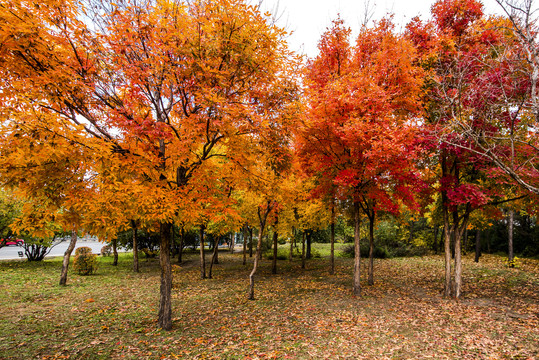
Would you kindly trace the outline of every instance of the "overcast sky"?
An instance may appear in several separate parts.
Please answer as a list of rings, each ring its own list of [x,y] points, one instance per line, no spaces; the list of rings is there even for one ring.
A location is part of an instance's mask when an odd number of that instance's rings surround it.
[[[353,35],[357,33],[364,18],[365,0],[264,0],[263,8],[271,10],[278,5],[279,25],[294,33],[289,37],[289,46],[295,51],[312,57],[317,55],[317,43],[321,35],[330,24],[332,20],[337,18],[338,13],[345,21],[346,25],[352,29]],[[426,20],[430,15],[430,8],[435,0],[369,0],[375,7],[374,20],[382,18],[388,12],[394,13],[396,23],[402,28],[414,17],[419,15]],[[500,9],[494,0],[484,0],[486,14],[501,13]]]

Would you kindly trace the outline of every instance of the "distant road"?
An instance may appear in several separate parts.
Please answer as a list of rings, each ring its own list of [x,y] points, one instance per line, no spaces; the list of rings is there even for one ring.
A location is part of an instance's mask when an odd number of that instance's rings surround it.
[[[24,256],[24,248],[21,246],[5,246],[0,249],[0,260],[17,259],[21,258],[17,252],[22,251],[23,255],[22,259],[26,259],[26,256]],[[105,244],[96,240],[81,239],[77,241],[76,248],[85,246],[91,248],[93,253],[99,254],[101,249]],[[69,244],[69,240],[63,241],[54,247],[53,247],[51,251],[47,256],[48,257],[63,256]],[[74,250],[72,254],[74,256]]]

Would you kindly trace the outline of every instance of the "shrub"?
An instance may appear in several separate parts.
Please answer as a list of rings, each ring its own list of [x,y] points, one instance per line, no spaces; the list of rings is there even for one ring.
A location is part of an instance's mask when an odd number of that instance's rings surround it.
[[[277,258],[279,260],[284,260],[288,259],[289,251],[289,249],[279,248],[278,247]],[[270,260],[273,260],[273,249],[269,249],[264,252],[264,257]]]
[[[110,256],[112,252],[112,249],[110,245],[106,245],[102,247],[100,252],[101,254],[101,256]]]
[[[87,247],[81,247],[76,249],[74,261],[73,266],[75,271],[76,271],[81,275],[90,275],[96,272],[98,263],[97,262],[97,255],[92,253],[91,248]]]

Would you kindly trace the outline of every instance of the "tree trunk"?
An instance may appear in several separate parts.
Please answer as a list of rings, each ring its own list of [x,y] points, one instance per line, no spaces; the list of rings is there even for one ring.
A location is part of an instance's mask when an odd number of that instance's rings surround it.
[[[301,268],[304,269],[305,269],[306,265],[306,250],[305,241],[306,235],[305,231],[302,231],[302,261]]]
[[[254,277],[256,273],[261,256],[262,242],[267,217],[272,209],[268,201],[267,207],[262,214],[259,206],[258,211],[258,215],[260,223],[260,230],[257,244],[256,253],[254,261],[253,268],[249,276],[250,283],[248,299],[253,300],[255,299],[254,294]]]
[[[459,231],[455,231],[455,273],[454,277],[455,279],[454,296],[456,299],[460,298],[462,285],[462,256],[461,241],[463,232]]]
[[[253,227],[249,227],[249,257],[252,258],[253,256]]]
[[[218,262],[216,262],[218,259],[218,245],[219,241],[217,237],[215,237],[213,249],[213,254],[210,265],[208,277],[210,279],[212,279],[212,272],[213,264],[218,264]]]
[[[217,252],[215,253],[215,257],[214,261],[212,258],[212,262],[213,260],[215,264],[219,264],[219,251],[218,253],[220,239],[217,237],[216,237],[213,243],[214,248],[214,252],[216,247],[217,248]]]
[[[205,259],[204,238],[204,225],[201,225],[199,234],[200,238],[200,269],[201,279],[205,279],[206,278],[205,265]]]
[[[412,244],[414,232],[414,221],[412,220],[410,220],[409,227],[409,233],[408,244]]]
[[[136,222],[132,220],[133,239],[133,271],[135,272],[139,272],[139,264],[138,251],[137,230]]]
[[[439,227],[436,225],[435,224],[434,231],[434,241],[433,246],[435,254],[438,254],[438,237]]]
[[[369,254],[368,277],[368,284],[370,285],[374,285],[374,278],[373,274],[374,270],[374,232],[375,214],[373,209],[369,217]]]
[[[331,215],[330,234],[330,274],[333,275],[335,271],[334,247],[335,237],[335,201],[333,200],[331,211]]]
[[[312,235],[312,230],[308,230],[310,231],[307,231],[306,240],[307,240],[306,257],[307,259],[311,259],[312,257],[311,251]]]
[[[117,239],[113,239],[112,241],[113,257],[113,266],[117,266],[118,264],[118,258],[117,243]]]
[[[246,248],[247,242],[247,228],[248,227],[244,226],[242,236],[243,234],[243,247],[242,251],[243,259],[243,265],[246,265],[246,260],[247,246]]]
[[[292,237],[290,239],[289,257],[289,262],[292,262],[293,260],[293,252],[294,240],[296,233],[296,231],[294,227],[292,229]]]
[[[442,202],[443,223],[444,247],[445,278],[444,285],[444,297],[450,297],[451,293],[451,234],[452,232],[450,228],[449,217],[449,206],[447,194],[446,190],[441,190]],[[442,154],[441,157],[442,177],[448,176],[447,161],[445,154]]]
[[[161,273],[160,296],[159,310],[158,315],[158,326],[165,330],[170,330],[172,327],[172,309],[171,300],[172,280],[172,276],[170,256],[170,251],[171,239],[170,239],[172,223],[160,223],[160,250],[159,254]]]
[[[464,232],[464,236],[462,250],[463,254],[465,255],[467,254],[468,242],[468,230],[467,228]]]
[[[355,201],[354,204],[354,263],[353,286],[353,294],[357,296],[361,296],[360,273],[360,263],[361,259],[360,250],[360,207],[359,202]]]
[[[184,228],[182,225],[180,232],[180,241],[178,255],[178,263],[182,263],[182,259],[184,244]]]
[[[510,208],[508,215],[508,259],[509,265],[510,267],[514,267],[514,263],[513,262],[514,258],[513,245],[514,221],[514,210]]]
[[[231,235],[230,249],[230,253],[233,254],[235,250],[235,235],[233,232]]]
[[[70,258],[71,254],[74,249],[76,245],[77,239],[77,232],[76,230],[72,230],[71,237],[69,245],[64,254],[63,262],[62,264],[60,280],[59,284],[63,286],[65,286],[67,281],[68,270]]]
[[[475,262],[478,263],[481,255],[481,230],[479,229],[476,230],[475,247]]]
[[[277,217],[274,224],[273,241],[273,249],[272,270],[272,274],[277,274],[277,264],[278,244],[278,233],[277,229],[278,221],[278,217]]]

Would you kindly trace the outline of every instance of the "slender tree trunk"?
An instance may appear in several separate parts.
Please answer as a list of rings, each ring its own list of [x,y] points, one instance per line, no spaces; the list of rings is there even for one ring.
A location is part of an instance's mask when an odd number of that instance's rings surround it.
[[[278,233],[277,229],[278,221],[278,217],[277,217],[274,224],[273,241],[273,249],[272,270],[272,274],[277,274],[277,264],[278,244]]]
[[[468,242],[468,230],[467,228],[464,232],[464,236],[462,250],[463,254],[465,255],[467,254]]]
[[[335,272],[335,264],[334,253],[335,231],[335,201],[333,198],[333,201],[331,211],[331,215],[330,236],[330,273],[332,276]]]
[[[302,231],[302,261],[301,268],[304,269],[305,269],[306,265],[306,243],[306,235],[305,231]]]
[[[313,258],[312,257],[311,251],[312,237],[312,230],[308,230],[310,231],[307,231],[306,239],[307,241],[306,258],[309,259]]]
[[[261,258],[262,241],[267,217],[272,209],[268,201],[267,207],[262,214],[259,206],[258,211],[258,215],[260,223],[260,230],[257,244],[256,253],[252,270],[249,277],[250,281],[249,293],[248,298],[250,300],[255,300],[254,293],[254,277],[258,268],[258,264]]]
[[[210,265],[208,277],[210,279],[212,279],[212,272],[213,264],[218,264],[218,262],[216,262],[218,259],[218,243],[219,241],[217,237],[215,237],[213,249],[213,254],[212,259]]]
[[[481,230],[479,229],[476,230],[475,247],[475,262],[478,263],[481,255]]]
[[[219,253],[218,251],[220,239],[216,237],[216,238],[213,243],[214,247],[218,248],[217,249],[217,253],[216,251],[215,256],[214,262],[215,264],[219,264]]]
[[[160,250],[159,254],[161,273],[160,296],[158,319],[158,326],[165,330],[170,330],[172,327],[172,309],[171,300],[172,280],[172,276],[170,254],[170,249],[171,241],[170,236],[172,223],[160,223]]]
[[[135,272],[139,272],[139,265],[138,248],[137,227],[136,223],[133,219],[132,222],[133,238],[132,236],[133,244],[133,271]]]
[[[514,260],[513,244],[514,222],[514,210],[510,208],[508,215],[508,259],[510,267],[514,267],[513,258]]]
[[[204,239],[204,225],[201,225],[199,234],[200,238],[200,265],[201,279],[205,279],[206,277],[205,264],[205,260]]]
[[[184,227],[182,226],[180,230],[180,241],[178,255],[178,263],[182,263],[182,259],[184,244],[184,238],[185,234],[184,231]]]
[[[231,234],[230,245],[230,253],[233,254],[235,250],[235,234],[233,233]]]
[[[289,262],[292,262],[293,260],[293,252],[294,240],[296,233],[296,232],[295,228],[292,228],[292,238],[290,238],[290,242],[289,257]]]
[[[113,239],[112,241],[113,257],[113,266],[117,266],[118,264],[118,258],[117,243],[117,239]]]
[[[74,228],[74,230],[72,230],[70,242],[64,254],[63,262],[62,264],[60,280],[59,284],[63,286],[65,286],[67,281],[68,270],[71,253],[72,253],[76,245],[77,239],[77,232]]]
[[[354,202],[354,263],[353,288],[353,294],[357,296],[361,296],[360,273],[360,263],[361,259],[360,250],[360,207],[359,202],[355,201]]]
[[[414,232],[414,221],[412,220],[410,220],[409,227],[409,233],[408,244],[412,244]]]
[[[447,195],[447,190],[442,189],[441,193],[442,199],[442,209],[444,226],[443,231],[444,238],[445,270],[444,295],[446,297],[451,297],[451,234],[452,232],[450,228],[449,217],[449,201]],[[447,167],[447,161],[446,156],[443,152],[441,156],[442,177],[449,175]]]
[[[375,214],[373,209],[369,217],[369,254],[368,277],[368,284],[370,285],[374,285],[374,274],[373,276],[374,270],[374,232]]]
[[[252,258],[253,256],[253,227],[249,227],[249,257]]]
[[[438,254],[438,236],[439,228],[436,224],[434,227],[434,241],[433,246],[435,254]]]
[[[455,277],[454,297],[457,299],[460,298],[462,285],[462,256],[461,241],[463,233],[459,231],[455,231]]]
[[[247,245],[247,228],[248,227],[244,226],[243,231],[243,247],[242,251],[243,259],[243,265],[246,265],[246,261]]]

